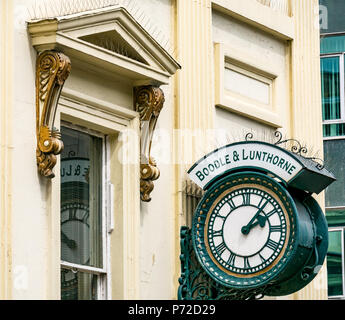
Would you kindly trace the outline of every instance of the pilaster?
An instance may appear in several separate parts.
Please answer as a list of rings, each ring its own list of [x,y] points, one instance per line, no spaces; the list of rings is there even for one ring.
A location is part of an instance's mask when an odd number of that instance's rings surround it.
[[[12,63],[13,49],[13,0],[4,0],[0,2],[0,176],[0,250],[0,300],[8,299],[12,299],[12,257],[11,240],[12,236],[11,231],[12,201],[12,159],[13,155],[12,136],[12,116],[13,96],[12,92],[13,88],[12,73],[13,61]]]
[[[291,44],[292,101],[291,114],[292,118],[291,127],[291,135],[306,145],[311,155],[319,158],[323,158],[322,119],[321,103],[320,70],[320,60],[319,56],[320,52],[318,21],[318,0],[303,1],[297,0],[291,0],[291,4],[292,14],[295,21],[295,37]],[[310,300],[323,299],[327,299],[327,270],[325,264],[319,274],[309,286],[293,295],[293,299],[306,299]],[[324,195],[316,197],[324,209]]]
[[[175,177],[175,234],[179,234],[181,225],[185,225],[185,218],[182,206],[182,192],[187,170],[194,162],[206,153],[212,150],[211,145],[213,141],[210,129],[214,129],[214,93],[213,64],[212,23],[212,17],[211,0],[174,0],[174,36],[175,42],[174,46],[177,50],[175,59],[183,66],[177,73],[174,84],[175,92],[175,116],[174,123],[175,133],[174,149]],[[180,247],[179,238],[175,239],[175,274],[174,281],[177,293],[178,278],[180,271],[179,251]]]

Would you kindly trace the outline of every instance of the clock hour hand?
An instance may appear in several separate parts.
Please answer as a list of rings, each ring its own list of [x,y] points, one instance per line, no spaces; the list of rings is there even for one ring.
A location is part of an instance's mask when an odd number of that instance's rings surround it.
[[[260,215],[257,217],[257,221],[252,224],[251,224],[249,228],[251,229],[257,225],[260,225],[260,227],[264,227],[267,219],[265,216]]]
[[[251,229],[259,224],[262,229],[265,225],[267,218],[264,216],[260,215],[257,217],[257,221],[248,226],[243,226],[241,230],[242,233],[246,235],[250,232]]]
[[[61,238],[62,242],[66,243],[66,244],[70,249],[74,249],[76,246],[76,242],[73,240],[68,238],[66,234],[65,233],[61,231]]]
[[[245,235],[249,234],[250,230],[255,226],[258,224],[262,227],[264,227],[266,219],[266,217],[261,215],[260,214],[267,204],[268,202],[268,200],[267,199],[263,206],[260,207],[260,208],[249,222],[245,227],[244,225],[241,229],[241,232]],[[257,222],[255,224],[254,222],[257,218]]]

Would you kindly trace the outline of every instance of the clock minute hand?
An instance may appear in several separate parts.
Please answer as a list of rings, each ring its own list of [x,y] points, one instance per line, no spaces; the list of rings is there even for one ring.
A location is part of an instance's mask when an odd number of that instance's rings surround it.
[[[265,225],[260,222],[263,221],[261,218],[259,222],[259,218],[258,220],[258,223],[254,224],[253,223],[259,216],[263,209],[264,209],[268,202],[268,200],[267,199],[263,206],[262,205],[253,217],[245,227],[244,225],[241,229],[241,232],[246,235],[247,234],[250,232],[251,228],[255,226],[259,223],[260,223],[260,227],[261,226]]]

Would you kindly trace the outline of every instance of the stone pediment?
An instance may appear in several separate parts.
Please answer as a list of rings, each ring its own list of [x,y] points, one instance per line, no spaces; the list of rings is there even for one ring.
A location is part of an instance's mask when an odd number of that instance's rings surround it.
[[[30,21],[28,27],[33,45],[37,51],[52,50],[62,51],[71,58],[72,64],[76,61],[86,64],[95,70],[122,75],[131,80],[137,85],[150,84],[160,85],[168,83],[169,79],[180,67],[173,57],[131,16],[125,8],[117,6],[112,8],[101,9],[60,17]]]

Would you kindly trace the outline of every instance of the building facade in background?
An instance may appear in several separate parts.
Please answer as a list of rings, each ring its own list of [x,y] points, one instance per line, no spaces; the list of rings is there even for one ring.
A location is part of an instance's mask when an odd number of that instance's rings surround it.
[[[345,115],[344,77],[345,27],[343,19],[343,14],[345,7],[343,1],[320,1],[320,17],[325,16],[320,20],[321,32],[320,48],[321,58],[322,109],[323,119],[324,155],[325,161],[333,171],[337,177],[337,181],[326,190],[326,215],[329,227],[329,237],[330,241],[327,261],[328,273],[328,294],[330,298],[335,298],[344,299],[345,295],[344,238],[344,227],[345,223],[344,212],[345,197],[344,190],[344,159],[342,150],[344,150],[345,135],[344,131]]]
[[[201,195],[187,179],[187,171],[193,163],[207,153],[226,144],[243,140],[248,132],[261,141],[274,141],[274,131],[279,130],[284,137],[297,139],[308,148],[311,156],[322,157],[325,142],[326,156],[338,148],[339,139],[323,141],[322,128],[322,109],[324,113],[324,136],[328,139],[342,133],[344,86],[344,57],[339,52],[322,60],[321,67],[322,83],[338,93],[324,97],[321,109],[319,14],[318,0],[141,0],[60,0],[5,0],[0,2],[0,262],[0,299],[176,299],[180,274],[180,228],[185,225],[190,226],[193,209]],[[325,263],[315,280],[303,290],[278,299],[328,299],[327,269]],[[329,196],[326,203],[330,217],[339,217],[338,203]],[[337,279],[330,277],[330,295],[342,296]],[[336,238],[343,239],[343,228],[331,232],[331,249]],[[338,275],[339,252],[335,252],[332,262]],[[316,198],[324,208],[324,197],[322,193]]]

